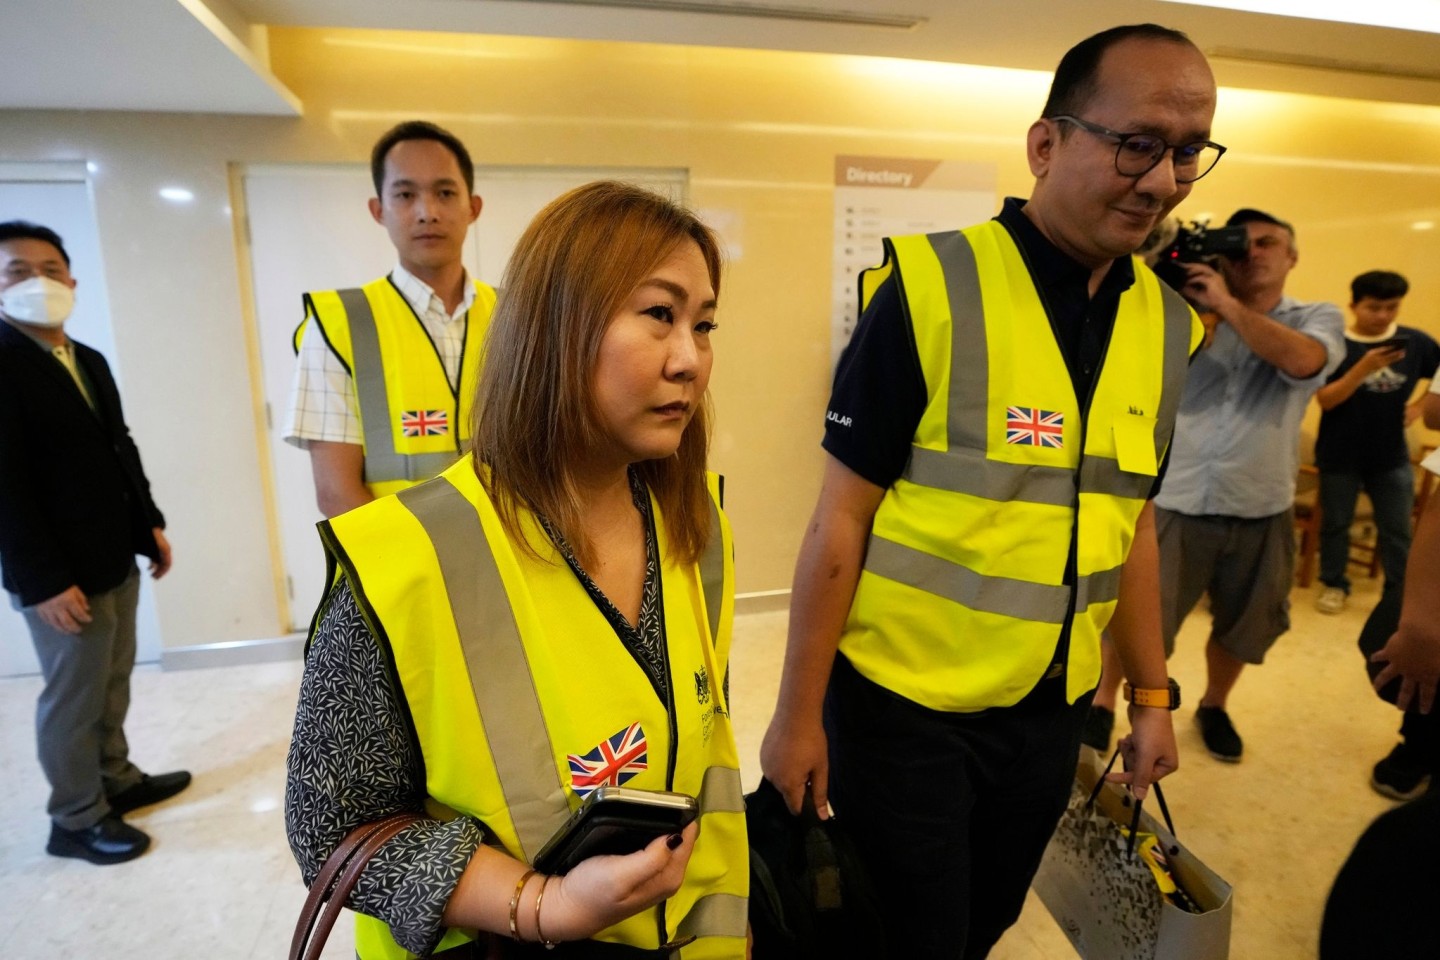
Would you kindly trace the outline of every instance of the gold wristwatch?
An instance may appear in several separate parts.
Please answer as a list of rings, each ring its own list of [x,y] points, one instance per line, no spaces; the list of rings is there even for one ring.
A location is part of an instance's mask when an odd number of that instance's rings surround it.
[[[1180,687],[1173,678],[1167,678],[1167,687],[1159,689],[1135,688],[1127,681],[1124,686],[1124,696],[1127,701],[1137,706],[1161,708],[1172,710],[1177,709],[1181,703]]]

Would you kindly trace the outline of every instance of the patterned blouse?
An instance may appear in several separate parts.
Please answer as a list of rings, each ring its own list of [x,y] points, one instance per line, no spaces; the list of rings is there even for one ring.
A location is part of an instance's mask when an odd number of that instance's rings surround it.
[[[350,829],[400,810],[422,812],[426,794],[423,767],[401,692],[394,687],[377,641],[366,624],[347,580],[330,590],[308,650],[287,766],[286,823],[289,842],[307,887],[315,879],[325,859]],[[485,826],[473,818],[462,816],[449,822],[427,821],[408,826],[373,856],[346,906],[384,921],[401,947],[422,955],[436,945],[443,932],[442,914],[460,876],[484,838]],[[659,593],[658,549],[647,490],[632,470],[630,480],[633,501],[645,524],[647,561],[639,623],[633,627],[585,573],[562,538],[547,523],[543,524],[590,596],[649,679],[660,701],[668,703],[669,673]]]

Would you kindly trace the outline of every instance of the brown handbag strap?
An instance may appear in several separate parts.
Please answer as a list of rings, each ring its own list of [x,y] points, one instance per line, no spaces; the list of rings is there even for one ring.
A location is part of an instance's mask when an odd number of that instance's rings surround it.
[[[317,960],[335,921],[369,860],[379,848],[405,827],[426,818],[416,813],[401,812],[354,828],[341,842],[327,859],[311,885],[292,938],[289,960]]]

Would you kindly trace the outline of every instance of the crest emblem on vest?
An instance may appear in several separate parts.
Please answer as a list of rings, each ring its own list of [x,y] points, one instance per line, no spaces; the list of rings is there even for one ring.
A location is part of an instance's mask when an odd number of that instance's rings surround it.
[[[1006,412],[1006,444],[1039,446],[1058,449],[1063,449],[1064,412],[1047,411],[1036,408],[1017,406],[1008,406]]]
[[[402,412],[400,420],[403,437],[443,436],[449,434],[448,410],[411,410]]]
[[[706,668],[702,666],[699,671],[694,673],[695,688],[698,703],[705,704],[709,702],[711,697],[709,676]]]
[[[567,754],[567,760],[571,774],[571,784],[577,795],[583,799],[600,786],[620,786],[648,767],[648,744],[641,724],[637,721],[608,738],[583,755]]]

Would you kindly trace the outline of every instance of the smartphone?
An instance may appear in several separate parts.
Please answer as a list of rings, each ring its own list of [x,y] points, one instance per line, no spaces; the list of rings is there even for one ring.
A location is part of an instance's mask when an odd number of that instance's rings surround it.
[[[1381,342],[1377,346],[1389,349],[1405,349],[1408,347],[1409,335],[1405,333],[1397,333],[1397,334]]]
[[[553,875],[563,875],[584,860],[594,856],[632,853],[642,848],[659,836],[677,833],[698,816],[698,804],[695,798],[685,794],[610,786],[602,786],[593,791],[537,854],[533,865],[539,871]]]

